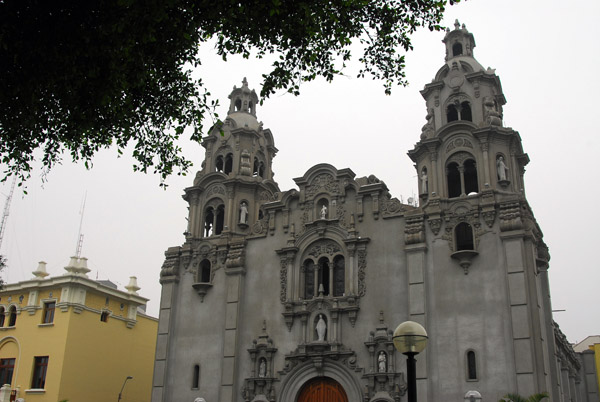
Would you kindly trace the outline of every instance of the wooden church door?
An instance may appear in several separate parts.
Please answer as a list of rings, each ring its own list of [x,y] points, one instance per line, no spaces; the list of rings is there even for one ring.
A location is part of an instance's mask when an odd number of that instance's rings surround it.
[[[324,377],[315,379],[306,384],[301,391],[297,402],[348,402],[348,399],[344,390],[340,384],[330,378]]]

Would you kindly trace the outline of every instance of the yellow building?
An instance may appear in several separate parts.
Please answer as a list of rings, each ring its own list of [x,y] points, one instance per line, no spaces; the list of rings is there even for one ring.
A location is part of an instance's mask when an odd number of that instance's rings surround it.
[[[116,401],[124,384],[121,402],[141,402],[150,401],[152,375],[158,320],[145,314],[142,309],[148,300],[137,294],[136,278],[132,277],[126,291],[121,291],[109,281],[97,281],[87,278],[87,259],[73,257],[66,269],[67,275],[49,278],[43,261],[34,273],[34,279],[4,286],[0,293],[0,384],[11,384],[0,389],[0,402],[12,389],[17,398],[24,398],[26,402],[56,402],[66,400],[70,402],[97,402]]]

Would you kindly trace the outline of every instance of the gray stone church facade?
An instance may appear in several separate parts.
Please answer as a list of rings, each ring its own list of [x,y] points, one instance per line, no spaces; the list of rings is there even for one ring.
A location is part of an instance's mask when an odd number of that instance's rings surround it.
[[[384,182],[373,176],[359,178],[348,168],[338,169],[328,164],[315,165],[295,181],[299,189],[281,191],[273,178],[272,163],[277,151],[273,134],[256,119],[257,95],[245,83],[231,92],[228,117],[204,138],[205,161],[184,196],[189,205],[189,221],[184,245],[167,249],[161,272],[162,289],[152,402],[193,401],[200,396],[208,402],[406,401],[406,358],[394,349],[391,334],[398,324],[409,319],[423,324],[430,338],[426,350],[416,358],[419,401],[462,401],[467,391],[478,391],[485,401],[496,401],[510,391],[525,395],[548,391],[552,401],[589,401],[586,378],[579,374],[581,364],[552,319],[548,279],[549,255],[540,228],[524,195],[524,166],[529,162],[518,133],[502,124],[504,98],[499,78],[473,58],[474,36],[458,24],[445,34],[446,62],[421,92],[427,106],[427,122],[414,149],[408,151],[419,175],[419,206],[404,204],[391,196]],[[321,388],[330,396],[316,396]]]

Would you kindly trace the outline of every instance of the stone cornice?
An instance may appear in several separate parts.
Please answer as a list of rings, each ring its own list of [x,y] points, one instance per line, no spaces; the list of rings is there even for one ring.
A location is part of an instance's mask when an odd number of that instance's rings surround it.
[[[149,299],[140,296],[106,286],[101,284],[96,281],[86,277],[77,275],[64,275],[45,279],[34,279],[11,284],[3,285],[2,293],[20,292],[53,288],[61,288],[67,286],[77,286],[108,295],[117,299],[140,305],[146,304]]]

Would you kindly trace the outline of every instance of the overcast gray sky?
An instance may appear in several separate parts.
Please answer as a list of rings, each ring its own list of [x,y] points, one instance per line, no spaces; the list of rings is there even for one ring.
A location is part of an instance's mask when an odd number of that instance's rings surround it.
[[[526,193],[551,252],[550,273],[553,308],[567,311],[555,313],[555,319],[573,343],[600,331],[600,273],[594,233],[599,217],[593,202],[599,197],[598,176],[599,129],[594,120],[598,107],[600,51],[599,0],[573,1],[471,0],[448,8],[445,24],[451,26],[457,17],[476,38],[475,58],[484,66],[495,68],[508,102],[504,109],[504,124],[518,130],[531,160],[525,176]],[[0,253],[8,257],[9,267],[2,275],[9,283],[29,279],[39,260],[47,261],[50,275],[62,275],[76,248],[82,200],[87,192],[83,229],[84,238],[82,256],[89,257],[90,277],[113,280],[122,290],[131,275],[137,276],[141,295],[149,298],[148,313],[157,316],[160,294],[159,273],[166,248],[183,244],[188,205],[181,198],[184,188],[192,185],[193,176],[203,159],[205,150],[197,144],[183,143],[184,153],[197,165],[190,176],[169,178],[166,192],[159,187],[159,177],[132,172],[130,158],[117,159],[115,149],[99,152],[91,171],[67,161],[53,169],[44,184],[37,170],[28,184],[28,196],[16,188]],[[417,191],[417,175],[406,153],[417,142],[426,116],[425,104],[419,92],[444,63],[443,33],[424,30],[413,36],[415,50],[407,55],[407,75],[411,86],[395,88],[391,96],[385,96],[381,82],[355,79],[356,65],[351,65],[346,76],[336,78],[332,85],[321,80],[303,85],[299,97],[281,93],[270,98],[257,111],[259,120],[272,130],[279,152],[274,161],[275,179],[283,191],[296,187],[292,179],[301,176],[312,165],[326,161],[339,168],[351,168],[358,177],[374,174],[386,183],[394,196],[405,200]],[[243,76],[258,93],[261,75],[269,67],[263,62],[232,57],[228,63],[221,62],[209,46],[202,47],[203,65],[198,71],[212,94],[221,101],[220,114],[225,116],[232,85],[240,86]],[[0,186],[2,209],[9,190],[9,182]]]

